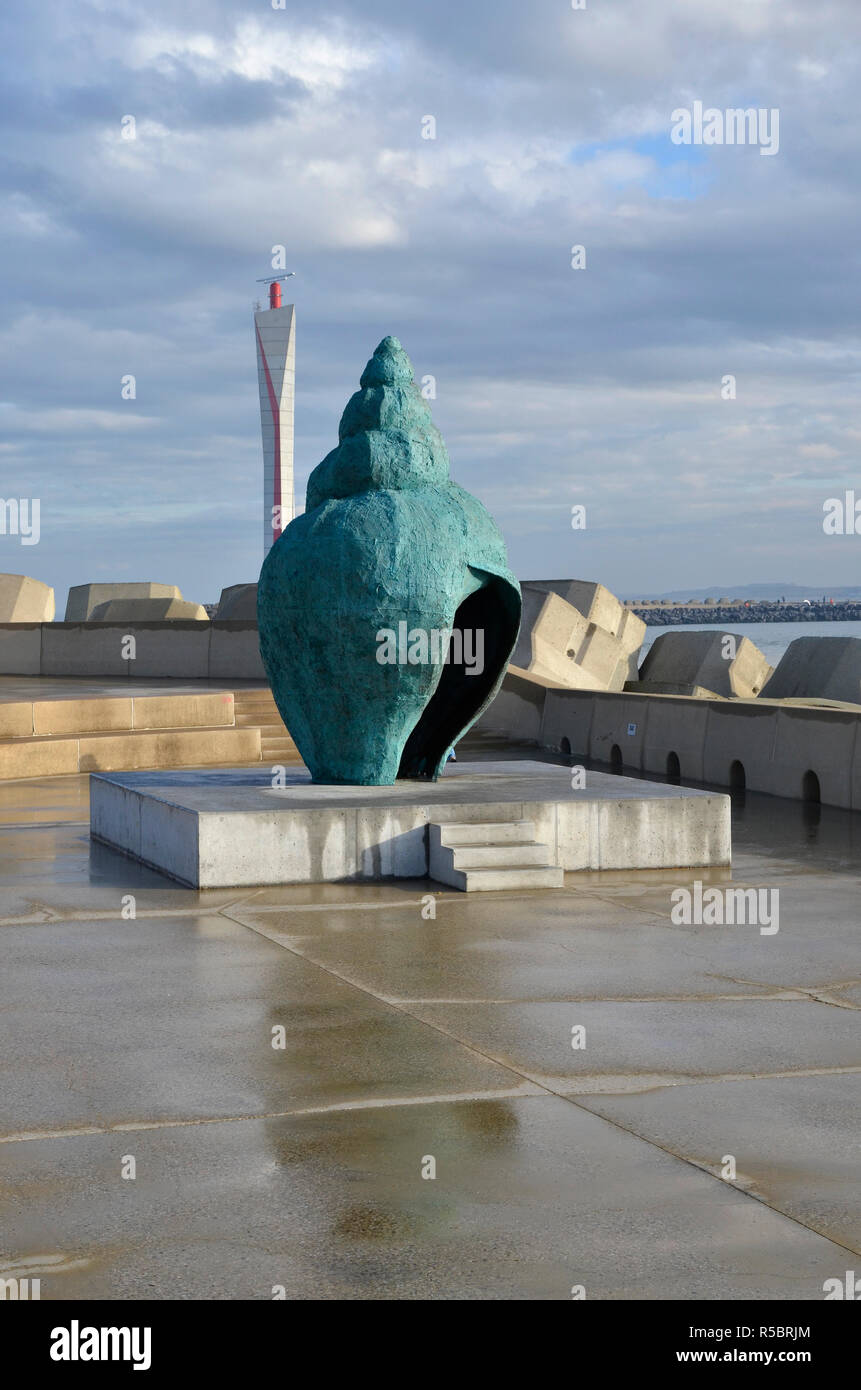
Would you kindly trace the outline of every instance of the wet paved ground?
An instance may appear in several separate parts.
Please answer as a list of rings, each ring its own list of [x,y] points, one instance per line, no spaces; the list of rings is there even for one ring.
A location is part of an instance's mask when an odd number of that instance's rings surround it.
[[[0,1276],[41,1277],[43,1298],[270,1299],[279,1285],[289,1298],[568,1299],[579,1284],[591,1299],[823,1298],[822,1282],[856,1268],[861,1245],[861,949],[859,945],[859,817],[758,797],[736,807],[734,884],[779,888],[779,932],[763,936],[756,926],[674,926],[669,894],[696,874],[569,875],[564,891],[467,896],[426,881],[194,893],[88,842],[86,777],[0,785]],[[585,1047],[572,1049],[573,1027],[585,1028]]]

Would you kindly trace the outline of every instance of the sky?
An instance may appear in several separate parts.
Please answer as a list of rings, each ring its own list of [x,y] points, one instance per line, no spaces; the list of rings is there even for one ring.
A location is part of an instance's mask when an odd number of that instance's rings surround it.
[[[261,562],[262,463],[252,311],[275,246],[286,246],[297,319],[295,484],[300,507],[308,475],[337,441],[337,422],[367,359],[384,334],[400,337],[420,377],[435,377],[434,418],[448,444],[454,479],[482,499],[501,526],[518,577],[596,579],[623,596],[771,581],[830,587],[858,583],[861,535],[823,533],[823,504],[856,488],[860,503],[858,59],[861,15],[857,0],[626,0],[452,0],[182,0],[3,0],[0,28],[0,498],[40,499],[39,544],[0,534],[0,571],[31,574],[55,586],[60,611],[71,583],[144,579],[179,584],[186,598],[213,603],[223,586],[256,580]],[[673,143],[674,113],[699,103],[720,112],[741,107],[779,113],[779,146]],[[135,376],[135,400],[121,395],[125,375]],[[585,508],[585,527],[571,528],[573,506]],[[572,246],[585,247],[585,266],[573,268]]]

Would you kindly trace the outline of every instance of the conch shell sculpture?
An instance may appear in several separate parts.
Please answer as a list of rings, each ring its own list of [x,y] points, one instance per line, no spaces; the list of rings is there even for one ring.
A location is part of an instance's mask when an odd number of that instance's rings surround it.
[[[305,512],[289,524],[266,556],[258,586],[258,617],[261,653],[277,707],[316,783],[392,786],[398,778],[436,780],[452,747],[498,691],[517,637],[521,610],[520,586],[508,567],[503,539],[483,504],[450,480],[448,453],[413,377],[413,366],[397,339],[388,336],[378,346],[341,418],[338,445],[315,470],[308,481]]]

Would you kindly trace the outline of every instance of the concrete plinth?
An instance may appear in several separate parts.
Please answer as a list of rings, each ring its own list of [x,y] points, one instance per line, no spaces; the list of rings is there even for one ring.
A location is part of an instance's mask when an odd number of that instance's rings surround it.
[[[451,764],[437,784],[402,782],[393,787],[314,786],[305,768],[287,770],[287,786],[272,788],[270,771],[249,769],[96,774],[91,779],[91,835],[183,883],[205,888],[426,876],[429,866],[429,825],[531,822],[536,838],[549,852],[546,862],[568,870],[701,867],[731,863],[730,800],[724,795],[588,771],[585,788],[572,789],[569,768],[536,762]]]

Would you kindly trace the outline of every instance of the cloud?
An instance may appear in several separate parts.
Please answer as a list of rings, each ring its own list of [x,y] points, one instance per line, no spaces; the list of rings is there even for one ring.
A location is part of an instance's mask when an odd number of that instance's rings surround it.
[[[87,580],[90,569],[171,580],[206,601],[259,569],[260,451],[251,307],[275,245],[287,246],[297,308],[297,484],[334,443],[339,414],[377,340],[393,331],[439,387],[433,410],[449,446],[456,478],[484,499],[504,527],[517,572],[596,577],[623,592],[763,580],[851,583],[858,565],[850,548],[824,545],[821,498],[853,481],[857,446],[857,206],[853,50],[861,36],[861,10],[853,0],[728,0],[719,6],[632,0],[572,11],[556,0],[439,0],[431,7],[390,0],[293,0],[284,11],[217,0],[50,3],[0,15],[5,140],[0,147],[3,324],[1,328],[0,495],[43,497],[43,541],[32,551],[33,572],[60,587]],[[696,99],[713,106],[779,107],[781,152],[767,161],[751,148],[675,148],[669,140],[671,111]],[[587,531],[570,531],[573,501],[587,505]],[[137,399],[121,401],[120,378],[135,375]],[[573,244],[587,247],[586,269],[571,269]],[[736,376],[736,400],[720,398],[725,375]],[[422,118],[435,117],[437,139],[422,140]],[[125,115],[135,116],[135,140],[122,138]]]

